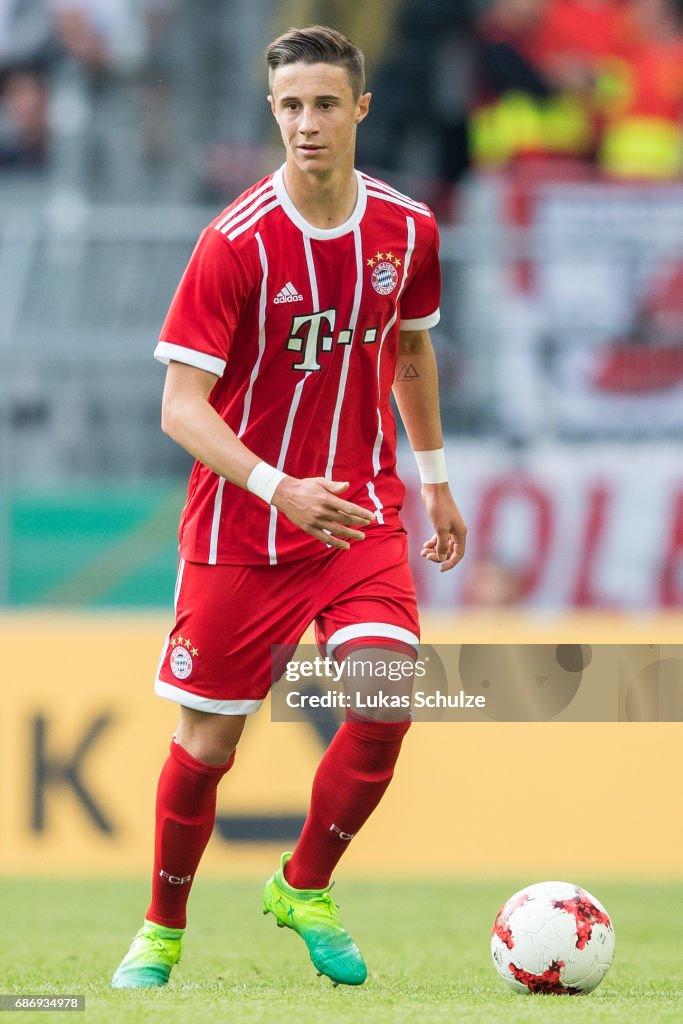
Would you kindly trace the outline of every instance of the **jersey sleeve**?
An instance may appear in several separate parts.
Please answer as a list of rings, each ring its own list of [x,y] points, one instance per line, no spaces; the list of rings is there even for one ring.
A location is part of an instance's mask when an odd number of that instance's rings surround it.
[[[179,284],[163,325],[154,357],[166,365],[172,360],[188,364],[210,372],[219,377],[223,375],[247,291],[245,270],[235,249],[210,225],[202,233]]]
[[[430,234],[425,242],[421,252],[416,249],[414,265],[409,274],[408,281],[400,301],[400,329],[409,331],[426,330],[436,326],[440,319],[441,277],[439,258],[439,238],[436,222],[432,220]]]

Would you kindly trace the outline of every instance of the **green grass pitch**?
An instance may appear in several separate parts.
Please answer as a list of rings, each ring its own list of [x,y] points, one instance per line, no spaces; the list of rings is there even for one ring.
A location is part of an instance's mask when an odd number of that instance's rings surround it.
[[[404,1024],[465,1021],[469,1024],[556,1022],[659,1024],[683,1021],[683,884],[610,884],[591,879],[580,880],[605,903],[615,922],[617,949],[615,963],[602,985],[588,997],[520,996],[503,988],[490,963],[489,938],[493,917],[508,895],[532,879],[482,883],[445,882],[369,883],[342,878],[333,892],[342,909],[342,919],[364,950],[370,978],[361,989],[333,988],[328,980],[316,977],[303,942],[293,933],[275,928],[274,918],[261,916],[259,881],[198,881],[191,898],[190,921],[183,959],[167,988],[150,991],[111,991],[108,982],[145,912],[148,890],[146,883],[115,881],[0,881],[2,920],[1,993],[86,994],[86,1011],[75,1020],[112,1024],[212,1022],[319,1024]],[[18,1021],[51,1019],[43,1012],[24,1011]]]

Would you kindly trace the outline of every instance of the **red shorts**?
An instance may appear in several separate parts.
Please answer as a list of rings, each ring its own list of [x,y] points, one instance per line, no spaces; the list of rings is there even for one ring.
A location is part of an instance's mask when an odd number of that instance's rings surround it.
[[[272,645],[289,646],[293,652],[310,623],[315,622],[316,639],[322,655],[332,656],[343,645],[373,637],[395,642],[400,650],[407,645],[416,650],[419,643],[419,624],[414,585],[408,562],[405,530],[380,528],[369,531],[364,541],[354,542],[348,550],[322,548],[318,556],[270,566],[212,565],[180,561],[176,591],[176,621],[162,652],[155,686],[156,694],[193,709],[220,714],[249,714],[258,710],[270,688],[272,680]]]

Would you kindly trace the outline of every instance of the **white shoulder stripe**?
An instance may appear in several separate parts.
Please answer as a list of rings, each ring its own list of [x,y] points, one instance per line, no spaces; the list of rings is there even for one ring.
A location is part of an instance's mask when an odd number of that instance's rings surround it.
[[[427,217],[431,216],[430,212],[426,207],[420,206],[411,201],[407,202],[399,198],[386,193],[377,191],[369,187],[366,192],[368,196],[377,198],[389,203],[395,204]]]
[[[364,174],[367,186],[394,196],[412,204],[422,207],[426,207],[426,205],[420,201],[399,191],[386,183],[370,177]]]
[[[269,178],[261,187],[234,206],[226,214],[215,226],[218,231],[241,210],[252,202],[261,194],[267,190],[272,188],[272,182]]]
[[[259,208],[255,214],[247,221],[229,233],[227,237],[231,241],[247,230],[267,213],[280,205],[279,201],[276,197],[273,201]]]
[[[248,218],[256,210],[274,197],[274,193],[271,189],[260,196],[238,214],[226,220],[222,227],[219,229],[221,233],[226,234],[232,230],[241,222]]]

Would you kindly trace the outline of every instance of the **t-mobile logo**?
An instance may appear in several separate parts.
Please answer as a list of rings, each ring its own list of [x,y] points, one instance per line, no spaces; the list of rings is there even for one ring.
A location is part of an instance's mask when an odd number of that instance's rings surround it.
[[[345,832],[341,830],[334,824],[332,824],[329,830],[337,833],[340,839],[346,841],[350,841],[354,837],[355,833],[351,833]]]
[[[330,353],[335,343],[344,346],[351,345],[354,331],[350,328],[346,328],[334,334],[337,311],[333,308],[327,310],[294,317],[290,329],[290,335],[286,344],[286,350],[302,354],[300,361],[292,364],[292,369],[310,372],[321,370],[321,365],[317,357],[322,353]],[[378,327],[365,329],[362,340],[363,345],[377,343]],[[323,333],[328,328],[331,334]],[[304,335],[299,334],[303,331]]]
[[[161,868],[159,873],[160,877],[165,878],[170,885],[180,885],[187,884],[192,880],[192,875],[180,876],[170,874],[162,869]]]

